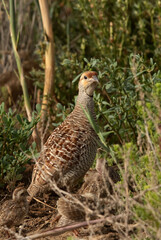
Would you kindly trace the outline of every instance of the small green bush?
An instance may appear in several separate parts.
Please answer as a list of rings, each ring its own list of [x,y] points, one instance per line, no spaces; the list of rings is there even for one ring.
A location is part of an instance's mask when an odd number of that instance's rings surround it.
[[[7,184],[13,186],[17,181],[22,179],[22,175],[25,168],[25,164],[29,162],[32,156],[32,152],[36,153],[36,145],[34,142],[31,147],[29,147],[29,140],[31,136],[34,127],[38,120],[33,114],[31,123],[19,114],[17,114],[10,109],[5,113],[5,106],[3,102],[0,106],[0,187],[4,187]]]

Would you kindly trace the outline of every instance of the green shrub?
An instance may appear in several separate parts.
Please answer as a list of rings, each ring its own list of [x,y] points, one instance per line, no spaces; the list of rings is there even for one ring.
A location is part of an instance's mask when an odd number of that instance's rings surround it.
[[[161,82],[160,71],[154,71],[155,65],[151,59],[149,67],[145,63],[142,57],[138,55],[130,55],[129,62],[129,68],[124,69],[118,66],[117,62],[109,60],[105,62],[92,59],[88,64],[89,68],[98,69],[101,86],[98,93],[94,94],[97,107],[97,118],[100,123],[100,134],[103,139],[103,143],[105,147],[98,157],[102,157],[106,158],[109,164],[117,163],[120,169],[122,179],[116,188],[121,204],[121,212],[127,213],[129,219],[134,225],[139,223],[135,231],[127,233],[134,239],[157,239],[161,222],[160,214],[161,210],[160,198],[161,192],[161,175],[160,168],[161,148],[160,143],[161,135],[160,126],[161,122],[160,118],[161,106]],[[98,133],[98,129],[94,126],[95,129]],[[140,232],[143,237],[140,237]],[[95,63],[93,67],[93,62]]]
[[[33,114],[31,123],[19,114],[17,114],[10,109],[5,113],[5,107],[3,102],[0,106],[0,188],[7,184],[13,186],[15,185],[16,181],[21,180],[23,175],[22,175],[25,168],[25,164],[29,162],[32,157],[32,152],[36,154],[36,145],[34,142],[30,148],[29,140],[31,136],[34,127],[38,120]]]
[[[91,58],[90,60],[84,59],[85,65],[82,71],[89,70],[96,70],[99,74],[100,87],[94,95],[95,103],[96,101],[97,118],[99,122],[99,126],[101,126],[101,130],[106,140],[110,144],[114,144],[118,143],[122,145],[123,144],[130,141],[137,142],[137,128],[136,123],[140,121],[143,122],[141,109],[139,109],[140,94],[143,94],[147,105],[153,103],[153,97],[151,94],[159,95],[159,88],[161,81],[161,76],[160,71],[153,72],[156,66],[152,59],[148,65],[145,61],[142,56],[138,55],[131,54],[129,57],[129,63],[127,67],[123,67],[119,66],[118,62],[114,60],[107,58],[101,59],[97,59]],[[70,67],[79,64],[76,62],[74,62],[68,59],[63,61],[63,65]],[[74,82],[79,78],[77,78],[73,80],[73,84]],[[82,66],[80,61],[80,66]]]

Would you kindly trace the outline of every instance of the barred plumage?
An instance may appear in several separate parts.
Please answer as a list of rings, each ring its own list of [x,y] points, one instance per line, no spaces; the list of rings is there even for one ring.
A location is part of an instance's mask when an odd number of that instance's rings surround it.
[[[96,210],[98,206],[98,204],[94,195],[89,193],[90,194],[86,193],[81,195],[77,194],[72,194],[69,196],[61,197],[57,202],[57,206],[58,212],[61,216],[58,222],[57,227],[58,227],[70,224],[74,222],[85,221],[87,217],[88,218],[93,219],[97,216],[95,209]]]
[[[97,142],[98,138],[97,135],[91,126],[85,114],[84,109],[89,112],[92,117],[96,119],[94,108],[93,93],[98,83],[97,74],[96,72],[89,72],[82,73],[79,83],[79,92],[77,100],[76,105],[73,111],[65,120],[59,127],[57,127],[48,139],[33,170],[32,181],[27,191],[31,197],[35,196],[38,192],[43,191],[47,188],[51,188],[50,183],[56,182],[57,186],[61,188],[66,187],[68,191],[71,191],[72,189],[85,174],[91,166],[94,160],[96,154],[97,146]]]

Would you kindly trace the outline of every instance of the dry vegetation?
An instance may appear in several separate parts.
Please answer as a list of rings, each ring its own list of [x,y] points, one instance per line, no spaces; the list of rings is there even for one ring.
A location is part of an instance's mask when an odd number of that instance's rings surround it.
[[[15,59],[15,54],[10,35],[10,13],[9,2],[4,0],[0,7],[0,140],[0,204],[9,199],[14,188],[22,184],[27,188],[31,180],[32,167],[38,156],[40,147],[45,141],[54,128],[60,124],[74,107],[74,100],[77,93],[76,77],[84,70],[94,70],[98,72],[100,85],[94,96],[99,127],[93,125],[101,140],[101,145],[95,159],[105,159],[114,173],[118,172],[120,179],[114,182],[109,178],[110,174],[104,173],[100,180],[96,178],[98,173],[94,170],[90,170],[94,175],[77,188],[73,196],[59,189],[62,201],[67,208],[72,210],[73,205],[78,207],[78,216],[75,220],[71,215],[65,220],[69,227],[54,229],[60,222],[57,203],[60,199],[54,192],[46,193],[37,198],[47,205],[34,200],[30,204],[29,213],[21,227],[13,229],[0,229],[0,239],[62,239],[72,240],[77,239],[108,239],[159,240],[161,235],[161,102],[161,75],[160,71],[161,55],[161,23],[160,19],[161,7],[160,1],[152,1],[148,0],[140,1],[110,1],[79,0],[75,1],[49,1],[49,10],[47,18],[53,24],[49,34],[43,16],[43,12],[39,5],[38,1],[14,1],[16,14],[13,19],[15,25],[16,47],[22,67],[29,97],[28,100],[31,107],[30,118],[26,112],[25,96],[19,80],[20,76],[19,68]],[[53,81],[47,91],[45,89],[48,73]],[[47,67],[52,61],[53,73],[49,73]],[[35,138],[33,132],[36,126],[39,138]],[[42,114],[43,109],[47,110],[46,114],[48,122]],[[52,48],[53,56],[48,48]],[[45,101],[45,108],[41,106]],[[49,36],[53,29],[53,35]],[[43,238],[41,232],[45,232]]]

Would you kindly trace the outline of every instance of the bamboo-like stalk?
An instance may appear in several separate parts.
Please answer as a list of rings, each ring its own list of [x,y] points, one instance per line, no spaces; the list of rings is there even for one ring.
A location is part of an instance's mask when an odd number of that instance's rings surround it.
[[[53,93],[54,83],[55,63],[54,60],[54,40],[52,28],[52,23],[49,14],[49,8],[48,1],[46,0],[39,0],[40,9],[41,11],[42,19],[45,35],[47,36],[47,40],[48,42],[45,54],[45,80],[44,87],[42,104],[41,115],[42,127],[44,126],[45,118],[46,120],[47,111],[49,96]]]
[[[30,103],[28,91],[27,86],[24,75],[23,68],[19,54],[17,50],[16,24],[15,17],[15,9],[14,0],[9,0],[9,7],[10,17],[9,15],[10,29],[11,38],[14,54],[15,57],[18,70],[19,79],[22,87],[23,92],[24,100],[25,107],[28,119],[30,122],[32,119],[32,111]],[[38,134],[37,129],[35,128],[32,134],[33,139],[36,141],[37,145],[38,149],[40,145],[40,140]]]
[[[9,4],[10,8],[9,7],[10,13],[10,31],[12,44],[15,57],[18,70],[19,77],[23,92],[24,97],[24,101],[27,114],[29,122],[30,120],[31,122],[32,116],[31,112],[32,112],[30,103],[29,98],[29,96],[26,83],[24,76],[23,68],[22,65],[19,54],[18,55],[17,46],[16,32],[15,17],[15,11],[14,0],[9,0]]]

